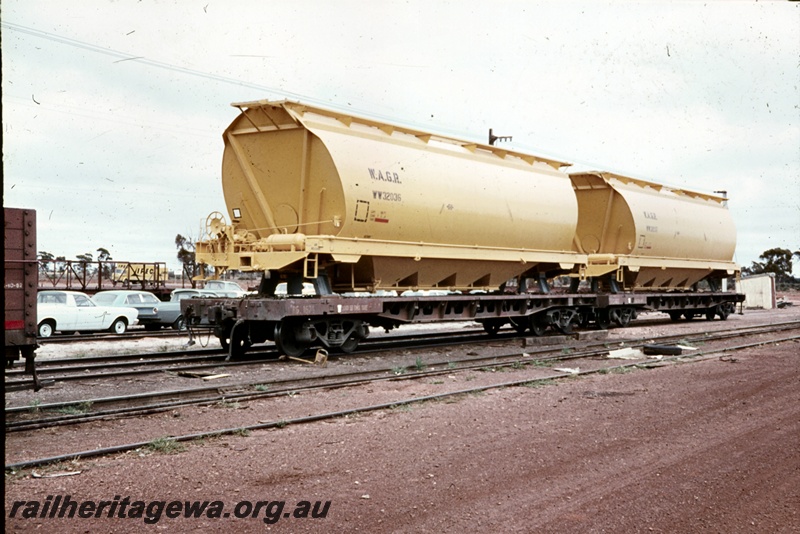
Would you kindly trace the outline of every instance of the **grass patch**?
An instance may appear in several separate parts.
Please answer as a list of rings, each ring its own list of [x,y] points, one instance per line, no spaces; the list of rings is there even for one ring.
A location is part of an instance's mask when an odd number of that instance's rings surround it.
[[[42,401],[39,399],[34,399],[31,403],[28,409],[32,413],[38,413],[40,412],[40,408]]]
[[[608,372],[615,374],[625,374],[633,372],[639,369],[639,367],[634,365],[635,366],[616,367],[612,369],[611,368]]]
[[[459,402],[467,398],[467,395],[464,393],[459,393],[447,397],[443,400],[445,404],[450,404]]]
[[[258,384],[254,386],[254,389],[259,392],[266,392],[269,390],[269,386],[265,384]]]
[[[231,434],[233,435],[243,437],[248,437],[251,435],[251,431],[245,428],[241,428],[236,430]]]
[[[406,372],[406,368],[402,366],[396,366],[391,368],[391,370],[392,374],[397,375],[401,375],[405,373]]]
[[[454,362],[448,362],[447,365],[447,369],[455,369],[457,366],[458,365]]]
[[[541,388],[557,384],[556,381],[552,379],[540,379],[538,380],[534,380],[523,384],[524,387],[533,388]]]
[[[57,413],[67,415],[83,415],[87,413],[91,410],[92,402],[90,401],[85,401],[80,403],[59,408],[54,411]]]
[[[416,359],[415,364],[414,366],[417,371],[421,371],[425,369],[427,366],[423,361],[421,357],[418,356]]]
[[[173,438],[163,437],[154,440],[147,444],[147,449],[153,453],[170,454],[174,454],[182,452],[186,450],[186,445],[179,443]]]

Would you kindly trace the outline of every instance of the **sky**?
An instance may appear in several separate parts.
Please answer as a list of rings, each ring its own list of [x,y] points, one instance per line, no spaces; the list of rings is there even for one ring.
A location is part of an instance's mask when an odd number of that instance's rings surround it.
[[[162,261],[177,269],[175,235],[199,238],[208,213],[226,212],[221,185],[222,132],[239,113],[230,103],[264,99],[291,99],[471,141],[485,142],[489,131],[514,138],[503,147],[575,163],[575,169],[600,169],[700,192],[726,191],[738,234],[735,261],[747,267],[765,250],[776,247],[800,251],[800,1],[553,1],[417,0],[400,1],[310,0],[2,0],[2,101],[4,206],[34,208],[38,216],[38,249],[69,258],[104,247],[119,261]],[[795,260],[794,275],[800,275],[800,261]]]

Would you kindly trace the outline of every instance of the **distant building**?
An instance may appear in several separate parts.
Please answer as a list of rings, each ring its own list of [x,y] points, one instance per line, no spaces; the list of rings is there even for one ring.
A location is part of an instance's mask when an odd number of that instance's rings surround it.
[[[742,278],[736,285],[736,292],[745,294],[746,298],[743,304],[745,308],[753,308],[774,309],[777,307],[775,278],[775,273],[765,273]]]

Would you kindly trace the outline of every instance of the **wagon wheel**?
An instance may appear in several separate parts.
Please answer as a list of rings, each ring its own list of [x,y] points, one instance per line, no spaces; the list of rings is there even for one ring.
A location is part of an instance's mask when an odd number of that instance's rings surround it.
[[[348,354],[353,353],[356,349],[359,343],[359,338],[352,333],[342,344],[339,348],[343,353]]]
[[[515,319],[513,318],[509,320],[512,327],[516,332],[521,334],[525,332],[528,328],[529,322],[527,318],[523,317],[524,318]]]
[[[225,359],[229,361],[232,360],[237,359],[244,355],[248,349],[252,346],[245,323],[236,322],[230,332],[228,352],[228,357]]]
[[[529,324],[531,332],[537,336],[542,336],[545,332],[548,326],[546,322],[545,318],[543,314],[535,314],[530,316],[529,320]]]
[[[682,313],[683,312],[677,311],[671,311],[667,312],[672,322],[676,322],[680,320]]]
[[[215,330],[215,334],[216,334],[219,340],[221,346],[224,351],[228,351],[230,344],[230,338],[233,325],[231,321],[227,321],[223,326]]]
[[[720,304],[717,308],[717,313],[722,321],[727,320],[728,316],[735,311],[735,305],[731,302]]]
[[[713,320],[716,314],[716,309],[717,308],[713,307],[707,310],[705,314],[706,319],[709,321]]]
[[[277,348],[284,354],[291,357],[298,357],[306,350],[307,346],[296,339],[295,330],[290,322],[284,320],[276,323],[275,328],[274,337]]]
[[[503,325],[504,321],[503,320],[493,319],[482,321],[482,325],[487,334],[491,336],[496,336],[499,330]]]
[[[611,317],[615,323],[621,327],[626,327],[629,325],[633,315],[633,309],[629,308],[622,308],[620,309],[616,309],[611,311]]]
[[[694,319],[694,318],[697,314],[694,312],[684,312],[683,315],[686,319],[690,321]]]
[[[572,321],[575,314],[570,312],[569,310],[560,310],[555,312],[554,312],[553,316],[555,320],[554,325],[562,334],[569,335],[573,333],[573,326]]]
[[[611,321],[609,311],[604,309],[600,309],[595,312],[595,322],[599,330],[606,330],[610,327]]]

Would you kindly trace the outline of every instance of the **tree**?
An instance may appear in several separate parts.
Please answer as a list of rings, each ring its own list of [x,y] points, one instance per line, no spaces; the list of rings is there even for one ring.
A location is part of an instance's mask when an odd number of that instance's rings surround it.
[[[88,264],[94,261],[92,253],[87,253],[76,255],[76,259],[80,261],[80,264],[76,265],[75,270],[78,274],[80,276],[85,272],[87,276],[92,276],[94,269]]]
[[[62,256],[57,256],[55,259],[57,269],[59,273],[63,273],[66,267],[66,261],[67,261],[65,256],[61,255]]]
[[[192,287],[195,286],[194,278],[196,267],[195,259],[196,257],[194,241],[191,237],[185,237],[180,234],[177,234],[175,240],[175,244],[178,249],[177,257],[183,266],[183,272],[185,276],[191,280]]]
[[[108,262],[113,260],[108,250],[102,247],[101,247],[96,250],[98,254],[97,261]],[[108,279],[112,277],[115,265],[113,264],[103,264],[102,269],[103,278]]]
[[[791,278],[792,268],[793,268],[792,257],[797,254],[787,249],[779,248],[773,248],[763,252],[759,258],[762,262],[753,262],[751,266],[743,269],[744,274],[753,274],[774,273],[778,282]]]
[[[195,247],[193,239],[190,237],[185,237],[180,234],[177,234],[175,240],[175,244],[178,249],[177,257],[185,267],[193,266],[195,263]]]
[[[46,251],[39,251],[38,255],[39,263],[39,271],[43,276],[47,276],[49,271],[48,267],[49,267],[48,263],[53,261],[55,258],[53,254]]]

